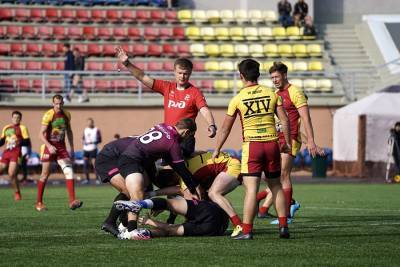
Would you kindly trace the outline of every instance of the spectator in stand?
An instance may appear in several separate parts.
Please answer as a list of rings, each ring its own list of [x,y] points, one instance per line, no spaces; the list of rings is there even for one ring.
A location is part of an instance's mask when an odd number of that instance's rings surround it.
[[[293,23],[293,21],[291,15],[292,7],[290,3],[286,0],[282,0],[278,2],[278,9],[279,17],[279,21],[283,27],[287,27],[292,25]]]
[[[64,63],[64,71],[71,71],[75,70],[75,66],[74,57],[73,53],[70,48],[70,44],[66,43],[65,43],[63,47],[64,54],[65,58]],[[64,74],[64,94],[65,92],[64,102],[70,102],[70,97],[69,97],[71,89],[72,83],[72,76],[74,75],[68,74]]]
[[[298,1],[294,6],[293,19],[294,17],[294,25],[300,27],[303,25],[304,25],[304,20],[308,13],[308,4],[303,0],[298,0]]]
[[[86,89],[83,89],[83,94],[82,91],[82,74],[75,74],[73,75],[72,84],[72,89],[70,92],[69,98],[71,99],[74,92],[75,90],[77,94],[79,94],[78,102],[81,103],[85,102],[89,102],[89,100]],[[85,60],[84,56],[82,56],[78,48],[74,48],[73,50],[74,60],[74,69],[77,71],[84,71],[85,65]]]
[[[101,143],[101,135],[100,130],[96,127],[92,118],[87,118],[87,126],[84,130],[83,136],[82,138],[83,146],[84,168],[84,172],[87,180],[82,181],[82,184],[90,184],[90,170],[92,167],[94,171],[95,162],[98,150],[98,144]]]
[[[305,24],[303,28],[303,35],[306,36],[316,36],[317,34],[317,32],[314,25],[313,26],[313,21],[311,17],[312,16],[306,16],[304,20],[305,20]]]

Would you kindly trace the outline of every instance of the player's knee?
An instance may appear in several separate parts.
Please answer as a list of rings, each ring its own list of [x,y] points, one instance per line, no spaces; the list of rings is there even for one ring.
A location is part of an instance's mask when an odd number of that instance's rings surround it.
[[[64,174],[66,179],[73,179],[73,175],[74,175],[72,166],[68,164],[67,164],[63,166],[62,169],[62,170]]]
[[[218,198],[218,196],[222,195],[220,194],[215,191],[210,191],[209,193],[208,191],[208,196],[211,200],[215,201],[214,200]]]

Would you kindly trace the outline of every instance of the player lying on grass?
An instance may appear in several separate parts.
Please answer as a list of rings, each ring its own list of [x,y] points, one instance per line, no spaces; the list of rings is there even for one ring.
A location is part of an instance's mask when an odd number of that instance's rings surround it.
[[[231,192],[241,184],[240,176],[240,169],[241,167],[240,160],[232,157],[227,153],[221,152],[214,162],[212,159],[212,152],[197,152],[195,156],[189,159],[185,160],[186,165],[188,169],[193,175],[194,180],[201,185],[202,188],[208,193],[207,195],[210,200],[218,204],[228,215],[235,229],[234,233],[231,235],[235,236],[241,229],[241,220],[232,206],[228,199],[223,196]],[[190,197],[185,194],[187,188],[184,182],[173,172],[169,172],[167,170],[160,172],[160,174],[153,181],[154,184],[161,189],[149,194],[150,196],[173,195],[181,194],[186,198]],[[164,188],[162,180],[171,181],[176,181],[175,185]]]
[[[169,210],[177,214],[184,216],[187,220],[182,224],[170,224],[155,220],[149,217],[142,217],[139,221],[144,225],[154,227],[150,229],[136,229],[132,231],[122,231],[118,238],[122,239],[145,240],[156,237],[179,236],[216,236],[223,235],[227,228],[229,223],[229,217],[220,206],[212,202],[181,199],[171,199],[156,198],[152,199],[147,199],[139,201],[117,201],[114,203],[117,209],[123,210],[127,210],[138,215],[141,209],[164,210]]]

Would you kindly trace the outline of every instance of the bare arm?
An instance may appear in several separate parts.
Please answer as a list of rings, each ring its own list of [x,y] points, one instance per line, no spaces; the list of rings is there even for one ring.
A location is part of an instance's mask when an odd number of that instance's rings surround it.
[[[215,159],[219,155],[221,147],[222,147],[226,140],[229,135],[235,120],[236,116],[232,116],[226,115],[221,129],[219,132],[216,145],[215,150],[213,153],[213,159]]]
[[[46,125],[41,125],[40,131],[39,134],[39,138],[45,145],[51,154],[55,154],[56,152],[56,148],[52,145],[49,142],[46,138],[47,127],[49,127]]]
[[[118,46],[116,49],[116,55],[121,63],[130,71],[133,76],[145,85],[150,88],[152,88],[153,87],[154,79],[146,75],[145,75],[144,71],[137,67],[129,61],[128,56],[124,50],[123,51],[122,47]]]
[[[286,113],[283,107],[281,106],[277,106],[276,109],[276,113],[280,121],[281,125],[281,129],[283,133],[286,143],[288,149],[286,149],[287,151],[284,150],[283,152],[291,152],[291,148],[290,135],[289,136],[290,131],[290,127],[288,118]]]
[[[312,124],[309,110],[308,106],[304,106],[297,109],[300,115],[301,119],[304,124],[304,128],[306,133],[307,139],[307,145],[306,143],[307,148],[312,156],[313,157],[314,157],[318,154],[320,155],[324,155],[324,150],[319,147],[315,144],[314,137],[313,127]]]
[[[211,112],[208,107],[202,107],[200,110],[200,112],[207,122],[208,126],[208,132],[209,132],[208,136],[211,138],[215,137],[217,128],[216,127],[214,118]]]

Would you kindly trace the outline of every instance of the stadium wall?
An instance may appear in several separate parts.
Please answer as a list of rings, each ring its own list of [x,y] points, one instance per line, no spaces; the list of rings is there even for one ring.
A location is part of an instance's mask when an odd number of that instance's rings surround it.
[[[84,107],[73,107],[67,108],[71,113],[74,138],[75,151],[82,150],[81,138],[86,124],[87,118],[92,117],[102,133],[103,141],[102,145],[112,140],[115,133],[125,136],[143,133],[151,127],[158,123],[163,121],[163,109],[159,107],[133,108],[134,107],[114,107],[110,108],[98,107],[82,108]],[[332,130],[333,120],[332,113],[336,108],[316,107],[311,107],[311,114],[313,122],[316,142],[321,146],[326,147],[332,147]],[[41,144],[39,140],[38,135],[40,128],[41,119],[45,111],[51,108],[35,107],[19,107],[18,109],[23,113],[22,124],[27,126],[30,134],[33,146],[33,150],[38,152]],[[197,141],[197,149],[205,150],[214,147],[215,143],[215,138],[211,139],[207,137],[207,126],[200,114],[197,120],[198,126],[198,131],[196,135]],[[237,150],[241,149],[241,130],[238,118],[232,130],[232,134],[228,139],[224,148],[231,148]],[[0,128],[11,122],[11,112],[16,109],[8,107],[0,107]],[[221,128],[226,112],[226,108],[212,108],[213,113],[218,127]]]

